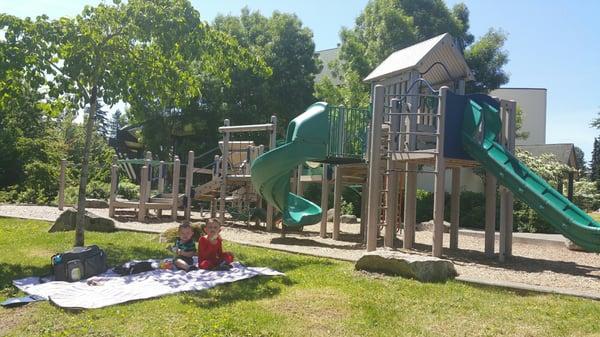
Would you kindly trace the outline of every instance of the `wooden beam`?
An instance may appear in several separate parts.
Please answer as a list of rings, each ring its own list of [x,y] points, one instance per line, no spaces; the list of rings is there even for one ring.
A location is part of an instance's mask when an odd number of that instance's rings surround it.
[[[380,85],[375,85],[373,92],[373,113],[371,121],[370,133],[369,161],[369,198],[368,209],[367,232],[367,251],[372,251],[376,250],[379,219],[381,188],[381,180],[380,167],[381,155],[380,151],[381,145],[381,127],[383,122],[384,96],[384,86]]]
[[[460,212],[460,168],[452,168],[452,181],[451,204],[451,216],[450,239],[450,249],[458,249],[459,230]]]
[[[176,156],[175,156],[173,168],[172,194],[174,196],[178,196],[179,192],[179,188],[180,168],[180,159]],[[173,200],[171,211],[171,216],[173,221],[177,221],[178,204],[177,199],[178,198],[174,197]]]
[[[67,163],[66,159],[62,159],[61,161],[60,168],[59,184],[58,205],[58,209],[62,211],[64,208],[65,192],[66,170]]]
[[[434,228],[432,250],[432,255],[435,257],[441,257],[443,252],[444,208],[445,202],[445,174],[446,166],[444,154],[444,131],[446,107],[446,99],[449,88],[444,86],[439,89],[438,117],[436,151],[438,153],[436,157],[435,170],[437,173],[435,176],[434,199],[434,209],[433,214]]]
[[[496,185],[497,185],[495,176],[491,172],[486,172],[485,191],[485,236],[484,251],[486,256],[490,257],[494,257],[495,236],[496,216]]]
[[[341,219],[341,199],[343,186],[342,175],[342,168],[337,164],[334,169],[334,206],[333,229],[332,236],[333,240],[339,240],[340,225]]]

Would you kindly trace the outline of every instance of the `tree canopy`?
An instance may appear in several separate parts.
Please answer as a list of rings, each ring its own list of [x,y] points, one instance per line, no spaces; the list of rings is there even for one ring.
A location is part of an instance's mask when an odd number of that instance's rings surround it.
[[[474,42],[474,37],[469,31],[469,11],[466,5],[460,3],[449,9],[443,0],[412,1],[408,0],[371,0],[357,19],[353,28],[343,28],[340,34],[342,41],[339,60],[331,65],[336,69],[335,72],[343,81],[342,89],[333,87],[327,81],[317,84],[315,91],[318,97],[330,101],[335,104],[343,104],[352,106],[368,104],[369,86],[361,82],[363,78],[394,51],[405,48],[416,43],[447,32],[456,38],[463,50],[467,63],[478,79],[467,88],[471,91],[488,91],[508,82],[508,75],[501,69],[508,61],[507,52],[502,49],[507,36],[501,31],[492,29],[478,40]]]

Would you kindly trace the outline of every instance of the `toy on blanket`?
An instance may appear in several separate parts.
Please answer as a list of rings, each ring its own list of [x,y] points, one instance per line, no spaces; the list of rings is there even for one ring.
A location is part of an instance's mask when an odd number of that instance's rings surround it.
[[[173,267],[173,263],[171,259],[165,259],[160,262],[159,267],[161,269],[171,270]]]

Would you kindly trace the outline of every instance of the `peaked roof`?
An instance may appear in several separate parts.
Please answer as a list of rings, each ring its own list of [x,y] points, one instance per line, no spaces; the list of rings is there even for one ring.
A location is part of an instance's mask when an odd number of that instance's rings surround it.
[[[517,148],[527,151],[535,156],[539,156],[543,154],[553,154],[560,163],[565,164],[572,167],[576,166],[575,152],[573,143],[561,143],[557,144],[545,144],[523,145],[517,145]]]
[[[397,51],[391,54],[364,79],[365,82],[375,82],[398,75],[402,73],[413,69],[422,74],[427,71],[423,76],[426,80],[433,84],[441,83],[450,80],[448,74],[441,65],[431,66],[438,62],[442,62],[450,74],[452,79],[461,79],[459,78],[473,79],[473,76],[461,52],[456,45],[452,36],[447,33],[440,35]]]

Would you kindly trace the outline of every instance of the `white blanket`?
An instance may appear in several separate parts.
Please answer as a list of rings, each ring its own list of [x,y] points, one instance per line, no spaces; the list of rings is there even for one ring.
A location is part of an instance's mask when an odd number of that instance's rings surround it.
[[[273,276],[285,274],[268,268],[247,267],[234,261],[232,270],[226,271],[216,271],[198,270],[189,272],[159,269],[128,276],[120,276],[110,270],[103,274],[78,282],[69,283],[69,282],[54,281],[42,283],[38,277],[31,277],[13,281],[16,287],[28,294],[41,296],[64,308],[81,308],[86,309],[99,308],[135,300],[151,298],[184,291],[194,291],[208,289],[221,284],[233,282],[254,277],[260,275]]]

